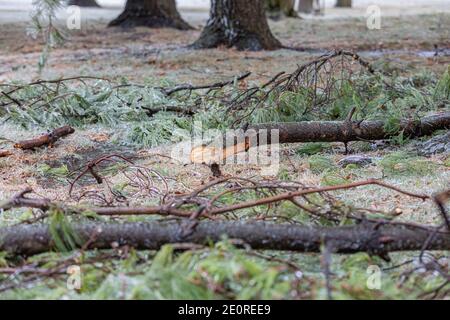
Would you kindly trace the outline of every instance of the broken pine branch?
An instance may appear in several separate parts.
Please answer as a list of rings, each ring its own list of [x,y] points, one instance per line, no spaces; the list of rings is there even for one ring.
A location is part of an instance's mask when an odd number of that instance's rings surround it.
[[[208,217],[238,210],[284,201],[292,201],[293,198],[310,194],[327,192],[341,190],[346,190],[369,185],[377,185],[400,193],[405,195],[423,200],[431,198],[426,195],[409,192],[375,179],[340,185],[311,188],[302,188],[296,191],[291,191],[278,194],[265,196],[257,199],[240,202],[227,206],[217,207],[212,205],[218,200],[217,196],[211,199],[213,200],[204,202],[201,216]],[[190,217],[196,214],[197,210],[185,210],[179,207],[183,204],[193,204],[191,200],[198,196],[198,190],[180,199],[176,198],[160,206],[128,207],[96,207],[78,208],[74,207],[69,209],[75,212],[89,211],[98,215],[107,216],[138,215],[161,215],[165,216],[169,215],[181,217]],[[8,210],[14,208],[22,208],[24,207],[42,209],[40,210],[45,211],[52,207],[68,207],[61,204],[53,203],[47,199],[26,198],[25,195],[31,193],[31,189],[27,188],[10,199],[0,204],[0,209]],[[218,183],[225,181],[227,179],[217,179]],[[209,186],[215,185],[210,182]],[[206,190],[207,187],[202,190]]]
[[[219,89],[229,85],[231,85],[236,82],[234,81],[239,81],[243,80],[251,75],[251,72],[247,72],[243,74],[238,76],[231,80],[224,81],[211,84],[201,85],[196,85],[196,86],[188,84],[184,85],[179,85],[172,88],[163,88],[162,91],[168,96],[169,96],[177,92],[184,91],[190,91],[206,89],[212,90],[217,89]]]
[[[0,158],[5,157],[12,155],[12,152],[8,150],[0,150]]]
[[[32,149],[40,147],[47,145],[51,145],[55,143],[59,139],[73,133],[75,131],[72,127],[68,126],[64,126],[59,128],[58,128],[49,133],[45,134],[33,139],[20,141],[14,145],[14,148],[25,150]]]

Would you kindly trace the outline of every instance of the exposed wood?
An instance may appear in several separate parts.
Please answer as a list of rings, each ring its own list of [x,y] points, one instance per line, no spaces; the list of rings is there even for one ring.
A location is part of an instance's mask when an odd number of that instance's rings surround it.
[[[325,242],[332,252],[345,254],[360,252],[383,255],[388,252],[401,251],[421,250],[424,243],[428,240],[427,250],[450,250],[450,233],[438,232],[421,227],[401,225],[364,223],[356,226],[332,227],[328,228],[264,223],[260,222],[218,222],[202,221],[192,228],[192,220],[177,222],[159,222],[143,223],[73,224],[72,228],[80,241],[80,246],[89,241],[89,249],[109,249],[114,245],[127,245],[137,249],[158,250],[162,245],[181,242],[206,245],[222,240],[224,235],[230,239],[236,239],[240,240],[254,249],[279,250],[285,250],[301,252],[315,252],[320,253],[322,246]],[[19,225],[19,226],[0,228],[0,250],[15,254],[32,255],[56,249],[48,225]]]
[[[40,147],[47,145],[51,145],[55,143],[59,139],[73,133],[75,131],[72,127],[68,126],[65,126],[58,128],[49,133],[45,134],[33,139],[20,141],[15,144],[13,148],[24,149],[22,150],[32,149]]]

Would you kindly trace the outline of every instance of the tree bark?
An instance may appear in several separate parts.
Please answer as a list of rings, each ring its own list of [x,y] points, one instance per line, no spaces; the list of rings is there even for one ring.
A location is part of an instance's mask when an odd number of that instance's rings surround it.
[[[337,0],[336,7],[351,7],[352,5],[352,0]]]
[[[281,15],[283,15],[287,17],[298,17],[298,15],[294,8],[295,4],[295,0],[265,0],[266,2],[266,7],[269,14],[269,16],[274,15],[278,17]]]
[[[210,17],[198,40],[191,46],[198,49],[207,48],[214,48],[223,45],[230,47],[235,47],[239,50],[249,50],[253,51],[262,50],[272,50],[280,48],[282,44],[272,35],[265,15],[264,0],[249,0],[245,1],[239,0],[211,0],[211,6]]]
[[[75,6],[86,7],[100,7],[95,0],[69,0],[68,2],[68,6],[75,5]]]
[[[114,20],[110,22],[108,26],[119,26],[124,28],[139,27],[139,26],[155,28],[169,27],[184,30],[192,29],[181,17],[181,16],[177,10],[175,0],[127,0],[124,11]]]
[[[399,125],[398,131],[390,131],[386,130],[384,121],[314,121],[290,123],[273,123],[253,125],[249,128],[260,134],[260,130],[267,130],[268,137],[267,142],[271,142],[270,130],[278,130],[279,138],[279,143],[319,142],[345,142],[363,140],[380,140],[389,138],[396,135],[402,130],[405,137],[416,137],[429,135],[438,130],[446,130],[450,129],[450,112],[447,112],[422,118],[420,121],[415,122],[411,120],[402,120]]]
[[[417,226],[366,222],[355,226],[333,227],[312,227],[282,224],[274,224],[258,222],[234,222],[204,221],[194,225],[192,220],[184,220],[179,222],[124,223],[104,223],[76,224],[71,226],[79,241],[78,245],[82,246],[89,242],[89,249],[110,249],[113,244],[128,245],[137,249],[148,250],[158,250],[162,245],[177,243],[188,243],[208,245],[212,242],[222,241],[224,235],[228,238],[241,240],[253,249],[276,250],[285,250],[301,252],[312,252],[321,253],[321,246],[325,243],[336,253],[346,253],[366,252],[385,256],[386,252],[422,250],[424,243],[428,243],[426,250],[450,250],[450,233],[440,232]],[[56,249],[48,225],[20,225],[0,228],[0,251],[16,254],[31,255],[49,251]]]

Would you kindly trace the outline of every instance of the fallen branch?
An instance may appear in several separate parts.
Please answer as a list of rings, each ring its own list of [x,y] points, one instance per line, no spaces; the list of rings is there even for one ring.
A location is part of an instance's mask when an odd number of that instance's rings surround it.
[[[428,195],[412,193],[375,179],[371,179],[365,181],[355,182],[347,184],[303,189],[281,193],[256,199],[220,207],[213,206],[214,202],[218,198],[213,198],[210,203],[206,202],[200,212],[202,217],[208,217],[238,210],[260,206],[283,201],[291,201],[296,197],[304,196],[310,194],[327,192],[341,190],[346,190],[369,185],[377,185],[400,193],[411,197],[418,198],[424,201],[430,198]],[[102,216],[117,216],[140,215],[156,215],[186,217],[199,216],[199,212],[195,210],[185,210],[179,206],[185,202],[183,201],[177,204],[176,199],[175,202],[170,202],[160,206],[126,207],[96,207],[78,208],[74,207],[68,209],[75,212],[89,211]],[[50,200],[41,198],[27,198],[26,195],[32,192],[31,188],[28,188],[14,196],[9,200],[0,203],[0,209],[7,210],[14,208],[34,208],[46,211],[53,207],[68,207],[61,204],[51,202]],[[184,199],[193,198],[197,195],[195,191]],[[218,178],[217,182],[226,181]]]
[[[450,250],[450,234],[420,227],[390,224],[363,223],[355,226],[333,227],[328,228],[264,223],[258,222],[216,222],[206,221],[200,222],[193,228],[189,227],[192,221],[184,221],[177,222],[159,222],[143,223],[75,224],[71,226],[81,243],[91,240],[89,249],[109,249],[115,245],[125,245],[144,250],[158,250],[162,245],[177,243],[189,243],[207,245],[213,242],[221,241],[225,235],[228,239],[239,239],[254,249],[275,250],[285,250],[301,252],[315,252],[320,253],[325,242],[333,253],[347,253],[366,252],[376,255],[384,255],[388,252],[421,250],[424,242],[435,232],[434,236],[428,246],[427,250]],[[48,225],[19,225],[19,226],[0,228],[0,251],[16,254],[32,255],[56,249]],[[91,234],[97,234],[93,241]]]
[[[20,141],[13,146],[16,148],[25,150],[32,149],[46,145],[51,145],[61,138],[73,133],[75,131],[72,127],[68,126],[64,126],[59,128],[58,128],[49,133],[45,134],[33,139],[28,140]]]
[[[286,143],[313,142],[345,142],[363,140],[380,140],[392,137],[402,132],[405,137],[417,137],[429,135],[438,130],[443,130],[450,129],[450,112],[445,112],[440,114],[424,117],[419,121],[405,120],[401,120],[398,130],[394,131],[390,131],[385,128],[385,122],[380,120],[368,121],[314,121],[290,123],[273,123],[254,125],[249,128],[258,132],[261,130],[267,130],[268,136],[268,143],[270,143],[270,130],[279,130],[279,143]]]
[[[190,161],[193,163],[222,163],[222,160],[239,153],[246,151],[250,148],[259,145],[278,143],[333,142],[367,141],[387,139],[397,135],[402,132],[404,137],[417,137],[429,135],[436,131],[450,129],[450,112],[447,112],[422,118],[420,121],[405,120],[401,120],[398,130],[394,131],[387,130],[385,126],[385,122],[380,120],[366,121],[350,121],[351,113],[346,121],[312,121],[285,123],[271,123],[259,124],[248,127],[245,132],[241,131],[235,131],[235,136],[238,140],[226,140],[227,136],[217,139],[209,145],[196,147],[192,148],[190,155]]]
[[[197,110],[194,108],[175,106],[152,107],[145,107],[145,106],[141,108],[145,110],[146,110],[147,115],[151,117],[152,116],[159,112],[171,112],[178,113],[189,116],[192,116],[196,114]]]
[[[236,81],[240,81],[243,80],[251,75],[251,72],[247,72],[243,74],[234,78],[235,79],[204,85],[198,85],[196,86],[188,84],[183,85],[179,85],[172,88],[163,88],[162,91],[168,96],[169,96],[177,92],[184,91],[189,91],[205,89],[213,90],[215,89],[219,89],[232,84]]]
[[[8,150],[0,150],[0,158],[2,157],[6,157],[12,155],[12,152]]]

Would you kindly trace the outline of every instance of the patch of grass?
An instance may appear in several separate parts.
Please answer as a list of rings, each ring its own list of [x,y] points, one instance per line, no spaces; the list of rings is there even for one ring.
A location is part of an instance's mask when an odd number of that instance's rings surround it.
[[[314,155],[310,157],[309,156],[308,163],[309,167],[312,172],[316,174],[325,173],[323,172],[329,171],[335,168],[335,166],[332,160],[328,157],[323,156],[319,155]]]
[[[345,177],[337,173],[330,173],[324,175],[321,180],[321,184],[327,186],[339,185],[344,184],[350,183],[352,181],[347,177]]]
[[[382,168],[384,175],[428,175],[433,173],[436,168],[436,164],[426,159],[421,157],[413,156],[403,151],[399,151],[388,155],[383,158],[379,163]]]
[[[37,168],[37,170],[38,174],[44,177],[52,178],[56,179],[60,181],[67,177],[69,173],[68,167],[64,164],[59,167],[51,167],[47,164],[40,164]]]
[[[434,93],[434,98],[437,99],[447,100],[447,103],[450,98],[450,64],[447,69],[442,76],[438,82],[435,88]]]
[[[301,146],[295,150],[296,154],[301,155],[312,155],[323,152],[329,148],[329,144],[327,143],[322,143],[319,142],[315,143],[306,143]]]
[[[450,167],[450,156],[448,156],[444,161],[444,166],[449,167]]]
[[[361,152],[369,152],[373,150],[372,145],[370,142],[362,141],[357,141],[352,143],[351,144],[351,148],[355,150],[357,150]]]

